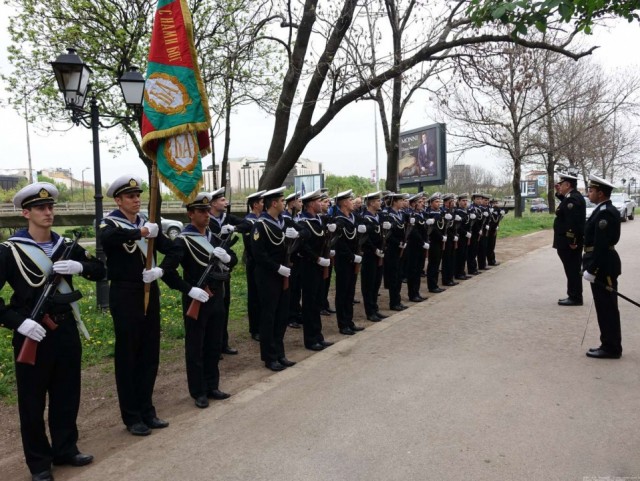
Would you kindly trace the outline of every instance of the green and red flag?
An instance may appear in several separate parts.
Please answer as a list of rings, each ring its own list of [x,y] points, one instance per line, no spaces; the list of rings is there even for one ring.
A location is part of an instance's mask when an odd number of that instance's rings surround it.
[[[152,34],[148,63],[142,117],[142,149],[157,165],[158,174],[164,183],[182,200],[188,201],[196,195],[202,184],[202,156],[211,152],[209,136],[210,116],[206,93],[198,65],[193,38],[193,24],[186,0],[158,0]]]

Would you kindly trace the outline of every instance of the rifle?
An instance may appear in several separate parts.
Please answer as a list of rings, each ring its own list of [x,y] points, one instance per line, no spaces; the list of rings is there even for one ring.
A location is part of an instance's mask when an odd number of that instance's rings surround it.
[[[330,253],[331,249],[335,244],[338,238],[333,236],[333,233],[327,230],[325,230],[324,238],[324,242],[322,250],[322,254],[324,258],[330,259],[330,264],[331,266],[332,260]],[[323,269],[323,279],[325,280],[329,278],[330,266],[324,266]]]
[[[30,318],[51,330],[55,330],[58,326],[50,317],[46,311],[49,307],[53,298],[62,279],[62,274],[57,274],[52,270],[47,279],[43,291],[31,312]],[[16,359],[17,362],[25,364],[35,365],[37,352],[38,342],[30,338],[26,337]],[[68,260],[73,250],[76,246],[82,234],[74,230],[74,239],[73,243],[67,246],[58,260]]]
[[[386,244],[389,237],[392,229],[387,229],[386,232],[385,232],[381,234],[382,240],[382,246],[381,250],[383,251],[383,254],[386,250]],[[383,257],[378,257],[378,267],[383,266],[384,261]],[[385,231],[383,230],[381,226],[381,230]]]
[[[286,252],[285,261],[285,266],[291,269],[291,261],[290,259],[292,254],[297,246],[297,239],[299,238],[294,239],[290,239],[285,237]],[[287,290],[289,287],[289,277],[283,277],[283,290]]]
[[[357,255],[358,255],[362,257],[363,255],[363,246],[366,241],[369,238],[368,233],[364,232],[366,233],[360,234],[358,234],[358,244]],[[358,275],[361,269],[362,260],[360,263],[356,263],[354,267],[355,274]],[[357,230],[357,225],[356,228]]]
[[[209,262],[195,286],[206,291],[210,299],[215,294],[209,289],[208,282],[208,278],[210,275],[212,270],[216,267],[220,268],[221,271],[225,269],[224,264],[216,257],[210,254]],[[188,317],[197,320],[200,310],[201,302],[193,298],[185,314]],[[233,245],[240,239],[232,233],[222,241],[219,247],[225,248],[234,246]]]
[[[402,258],[408,241],[410,235],[414,227],[414,224],[411,224],[409,218],[405,224],[405,232],[403,244],[405,246],[401,248],[401,252],[400,253],[399,258]]]

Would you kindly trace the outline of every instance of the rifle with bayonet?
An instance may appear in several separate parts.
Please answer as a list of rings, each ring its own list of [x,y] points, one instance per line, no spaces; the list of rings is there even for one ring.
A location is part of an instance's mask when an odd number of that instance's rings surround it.
[[[59,285],[63,278],[63,274],[57,274],[52,270],[47,279],[44,286],[43,291],[31,312],[30,318],[50,330],[55,330],[58,326],[50,317],[47,312],[51,305]],[[26,337],[16,359],[17,362],[25,364],[35,365],[37,352],[38,342],[30,338]],[[73,250],[77,245],[81,235],[78,231],[74,231],[74,241],[66,247],[58,261],[68,260]]]

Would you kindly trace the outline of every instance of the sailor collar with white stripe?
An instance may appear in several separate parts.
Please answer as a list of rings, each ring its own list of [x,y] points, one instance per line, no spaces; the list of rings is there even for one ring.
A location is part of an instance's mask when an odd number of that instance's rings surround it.
[[[42,249],[38,242],[35,241],[29,233],[27,229],[21,229],[8,239],[9,241],[27,244],[31,244],[37,246]],[[52,254],[55,253],[62,243],[64,242],[64,238],[53,231],[51,231],[51,241],[53,245],[51,250]]]
[[[182,234],[190,236],[201,236],[206,237],[208,241],[211,241],[212,237],[212,235],[211,231],[207,228],[205,230],[205,234],[200,233],[198,229],[192,224],[188,224],[183,230],[181,233]]]
[[[267,222],[273,225],[278,227],[280,230],[284,230],[285,224],[284,220],[280,214],[279,218],[277,220],[272,217],[267,212],[263,212],[260,217],[259,220]]]
[[[376,214],[371,213],[370,211],[366,210],[363,215],[364,217],[368,218],[375,219],[376,222],[379,223],[379,216],[376,212]]]
[[[312,215],[305,211],[303,211],[299,216],[299,220],[310,220],[314,221],[321,222],[321,218],[320,218],[319,214]]]
[[[140,215],[136,213],[136,218],[135,222],[131,222],[125,215],[123,212],[118,209],[113,210],[110,214],[104,218],[113,218],[118,221],[122,222],[131,226],[135,228],[140,228],[144,225],[144,221]]]
[[[212,219],[216,221],[220,226],[222,226],[226,218],[226,212],[223,212],[222,215],[218,218],[211,214],[209,214],[210,219]]]
[[[355,224],[355,217],[353,213],[350,214],[348,218],[342,211],[338,209],[335,215],[335,217],[342,217],[344,218],[353,224]]]

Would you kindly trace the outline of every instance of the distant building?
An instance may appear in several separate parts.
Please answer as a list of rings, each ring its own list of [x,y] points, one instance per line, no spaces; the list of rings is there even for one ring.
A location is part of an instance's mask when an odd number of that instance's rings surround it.
[[[72,169],[56,168],[54,169],[44,169],[37,172],[38,176],[42,176],[50,178],[56,183],[64,185],[71,190],[76,189],[82,189],[83,187],[88,187],[93,186],[93,183],[86,181],[73,178]]]
[[[28,180],[29,178],[28,169],[0,169],[0,189],[6,190],[12,189],[16,187],[20,181]]]

